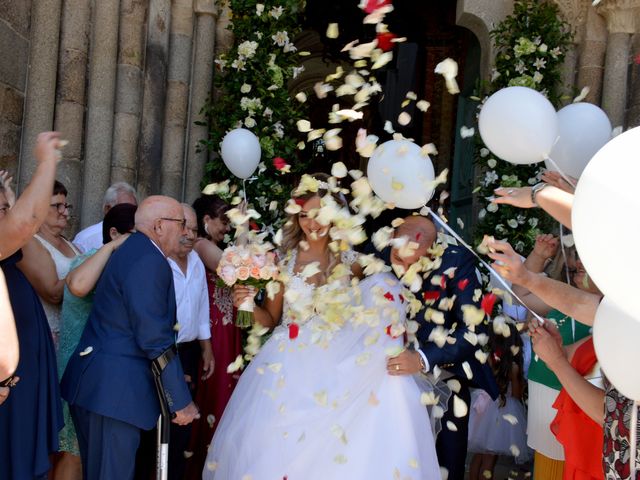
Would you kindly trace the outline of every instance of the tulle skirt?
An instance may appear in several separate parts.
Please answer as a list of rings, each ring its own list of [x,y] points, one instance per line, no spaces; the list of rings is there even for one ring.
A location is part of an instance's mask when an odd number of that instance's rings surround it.
[[[202,478],[209,480],[303,480],[401,478],[441,480],[428,411],[420,401],[422,391],[412,376],[394,377],[386,373],[386,349],[400,344],[402,339],[393,339],[385,334],[382,326],[378,332],[380,340],[373,345],[365,341],[372,333],[370,327],[346,325],[324,346],[311,341],[311,329],[302,325],[296,339],[289,339],[287,326],[279,326],[242,375],[222,418],[210,446]]]
[[[469,436],[468,451],[475,453],[486,453],[513,456],[517,463],[523,463],[531,459],[527,445],[526,426],[526,412],[523,404],[515,398],[508,395],[504,406],[499,405],[500,399],[492,400],[483,390],[477,390],[473,392],[469,424]]]

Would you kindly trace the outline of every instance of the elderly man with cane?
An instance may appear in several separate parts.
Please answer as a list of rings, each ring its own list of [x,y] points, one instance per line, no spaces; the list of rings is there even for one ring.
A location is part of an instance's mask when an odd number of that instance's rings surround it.
[[[137,231],[111,257],[98,283],[93,308],[78,346],[70,360],[62,380],[63,397],[69,402],[78,437],[85,478],[98,479],[133,479],[135,460],[141,430],[150,430],[155,425],[161,410],[155,383],[166,402],[167,412],[175,415],[174,423],[185,426],[200,415],[192,401],[175,348],[175,297],[171,270],[166,258],[177,250],[186,224],[181,205],[175,200],[161,196],[151,196],[140,205],[135,218]],[[159,374],[155,382],[151,366]]]

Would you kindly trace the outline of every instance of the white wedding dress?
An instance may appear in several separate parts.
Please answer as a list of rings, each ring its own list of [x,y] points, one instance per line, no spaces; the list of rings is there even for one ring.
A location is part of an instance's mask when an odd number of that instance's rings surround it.
[[[399,282],[391,274],[377,274],[360,282],[362,305],[381,315],[375,332],[371,326],[347,323],[334,333],[329,342],[318,342],[314,324],[322,320],[313,316],[301,324],[297,338],[289,339],[292,309],[285,299],[282,322],[243,373],[221,419],[209,449],[203,475],[204,480],[402,480],[407,479],[440,480],[441,476],[436,456],[434,439],[427,410],[420,402],[421,391],[412,376],[389,376],[386,370],[386,353],[390,347],[402,346],[402,339],[386,335],[388,308],[398,309],[402,319],[405,315]],[[296,297],[302,302],[311,298],[315,287],[305,282],[301,276],[293,274],[295,253],[289,262],[290,281],[287,288],[296,290]],[[389,305],[381,306],[379,294],[382,288],[387,294]],[[373,345],[371,338],[379,338]]]

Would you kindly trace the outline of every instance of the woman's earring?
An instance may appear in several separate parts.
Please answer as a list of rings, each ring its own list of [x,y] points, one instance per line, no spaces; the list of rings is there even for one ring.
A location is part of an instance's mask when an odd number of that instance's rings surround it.
[[[208,225],[205,221],[204,226],[204,230],[207,235],[209,235]]]

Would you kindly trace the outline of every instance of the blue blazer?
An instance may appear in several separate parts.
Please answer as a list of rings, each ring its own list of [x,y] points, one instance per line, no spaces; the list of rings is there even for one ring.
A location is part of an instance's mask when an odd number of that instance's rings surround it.
[[[483,389],[493,398],[497,398],[499,391],[491,369],[487,363],[483,364],[476,359],[475,352],[481,347],[472,344],[463,337],[470,330],[463,320],[462,306],[470,304],[480,308],[480,299],[473,301],[474,291],[482,287],[476,271],[475,257],[463,247],[450,245],[444,251],[440,267],[432,272],[423,282],[422,290],[415,295],[423,302],[423,307],[414,319],[420,324],[416,335],[420,348],[427,358],[431,370],[435,366],[445,369],[460,378],[468,380],[472,386]],[[444,322],[441,326],[450,331],[449,337],[453,339],[453,343],[447,343],[441,348],[428,337],[438,325],[424,318],[427,307],[438,310],[444,315]],[[438,309],[439,299],[452,298],[455,294],[455,300],[450,310],[442,310]],[[488,326],[486,321],[475,327],[474,333],[479,334],[484,333],[488,335]],[[390,246],[377,254],[390,265]],[[439,298],[430,305],[425,305],[425,296]],[[433,285],[430,280],[439,275],[444,280],[437,285]],[[464,361],[469,364],[472,375],[470,379],[463,367]],[[456,269],[451,279],[443,273],[451,268]],[[368,248],[367,253],[373,253],[375,249]]]
[[[438,309],[439,300],[435,300],[432,305],[425,306],[418,314],[416,319],[420,326],[416,335],[421,349],[428,359],[431,366],[436,365],[447,370],[460,378],[469,380],[471,385],[485,390],[493,399],[497,398],[499,391],[492,371],[488,363],[480,363],[475,356],[475,352],[481,347],[472,344],[463,337],[470,330],[463,320],[462,306],[470,304],[480,308],[480,299],[473,301],[474,293],[477,289],[483,290],[477,273],[475,257],[463,247],[455,246],[448,246],[443,254],[441,266],[430,274],[423,282],[423,288],[419,295],[424,298],[429,291],[434,298],[437,294],[439,299],[455,297],[453,307],[449,310]],[[456,341],[446,344],[441,348],[429,339],[429,335],[437,325],[424,319],[427,307],[438,310],[444,315],[444,328],[451,331],[448,335]],[[488,324],[486,321],[475,327],[474,332],[488,334]],[[433,277],[439,275],[443,277],[442,283],[434,286],[431,281]],[[464,361],[469,364],[472,375],[470,379],[463,367]],[[453,267],[455,271],[452,278],[447,277],[444,272]]]
[[[93,307],[78,345],[69,361],[61,382],[62,396],[71,405],[77,405],[95,413],[122,421],[147,430],[153,428],[161,411],[151,370],[151,361],[160,355],[175,342],[176,311],[172,272],[162,252],[143,233],[134,233],[110,258],[97,284]],[[163,371],[162,378],[170,409],[173,413],[187,406],[192,401],[177,355]]]

